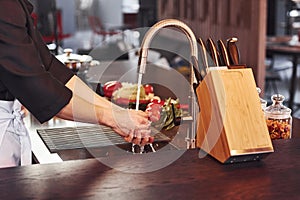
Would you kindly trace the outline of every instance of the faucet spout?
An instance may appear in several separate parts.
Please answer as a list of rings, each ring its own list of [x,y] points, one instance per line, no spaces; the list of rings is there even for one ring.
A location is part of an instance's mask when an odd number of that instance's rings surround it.
[[[194,56],[198,61],[198,53],[197,42],[194,34],[192,30],[184,23],[178,20],[174,19],[166,19],[159,22],[152,26],[146,34],[143,40],[141,45],[139,61],[138,65],[139,69],[139,73],[145,74],[143,73],[145,73],[147,61],[148,51],[151,42],[154,36],[158,33],[160,29],[169,27],[173,27],[177,28],[183,32],[186,35],[190,45],[191,53],[191,57]]]
[[[198,54],[197,41],[195,36],[193,32],[186,24],[181,21],[174,19],[166,19],[157,23],[150,28],[146,34],[142,42],[141,46],[139,59],[138,66],[138,72],[139,76],[138,83],[140,85],[143,73],[144,75],[146,71],[148,52],[150,44],[154,36],[158,33],[160,29],[170,27],[177,28],[183,32],[186,36],[189,42],[190,46],[190,51],[191,55],[190,59],[191,71],[191,93],[194,93],[194,84],[198,85],[198,81],[194,70],[195,66],[198,71]],[[187,144],[187,148],[195,148],[196,124],[197,113],[196,110],[196,104],[193,97],[195,95],[191,94],[190,98],[191,104],[190,110],[193,121],[190,129],[187,134],[186,140]],[[136,109],[138,109],[140,92],[138,86],[137,96]]]

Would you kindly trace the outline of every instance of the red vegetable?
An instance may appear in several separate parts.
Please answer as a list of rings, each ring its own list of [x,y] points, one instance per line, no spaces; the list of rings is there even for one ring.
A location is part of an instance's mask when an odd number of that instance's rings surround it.
[[[149,101],[155,104],[158,104],[162,106],[163,106],[165,102],[163,100],[157,99],[153,98],[155,99],[152,99]]]
[[[116,104],[121,105],[128,105],[130,103],[136,103],[136,100],[135,99],[121,98],[117,98],[115,101]],[[148,100],[146,100],[140,99],[139,102],[141,104],[146,104],[150,101]]]
[[[188,110],[189,109],[189,105],[187,104],[178,104],[177,107],[177,109]]]
[[[145,90],[146,95],[151,94],[149,93],[154,93],[154,89],[152,85],[148,84],[147,84],[143,86]]]
[[[107,98],[111,98],[112,97],[112,93],[116,90],[122,87],[122,83],[117,81],[108,81],[110,82],[106,82],[103,87],[104,96],[109,97]]]
[[[152,102],[148,104],[146,110],[147,113],[148,111],[150,121],[155,122],[159,120],[160,118],[161,111],[162,107],[162,105]]]

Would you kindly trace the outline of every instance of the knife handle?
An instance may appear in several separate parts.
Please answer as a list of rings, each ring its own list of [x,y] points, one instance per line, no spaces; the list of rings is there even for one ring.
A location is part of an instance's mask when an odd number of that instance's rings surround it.
[[[227,40],[227,48],[229,56],[230,61],[232,65],[239,65],[240,53],[238,48],[236,44],[236,42],[239,40],[236,38],[231,38]]]

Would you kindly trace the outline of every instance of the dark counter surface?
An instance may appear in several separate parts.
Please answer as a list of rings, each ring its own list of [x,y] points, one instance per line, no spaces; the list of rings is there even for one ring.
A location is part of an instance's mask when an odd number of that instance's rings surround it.
[[[69,161],[53,164],[43,164],[12,168],[0,169],[0,195],[1,199],[104,199],[126,199],[130,200],[139,199],[219,199],[300,199],[300,139],[274,141],[275,152],[264,159],[260,161],[225,165],[221,164],[209,156],[199,159],[199,150],[186,150],[181,157],[171,164],[161,169],[155,171],[144,173],[127,173],[116,170],[106,166],[96,159],[92,159]],[[127,166],[145,156],[143,155],[128,155],[130,156],[115,157],[110,160],[117,161],[118,165],[126,169],[125,165],[134,170],[135,166]],[[162,153],[178,154],[178,151],[165,151]],[[156,157],[155,152],[147,155],[145,161],[147,161],[147,156]]]

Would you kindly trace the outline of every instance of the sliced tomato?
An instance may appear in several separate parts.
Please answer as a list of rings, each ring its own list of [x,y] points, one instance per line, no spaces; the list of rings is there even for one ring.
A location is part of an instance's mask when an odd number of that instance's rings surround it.
[[[104,95],[105,96],[109,98],[111,98],[113,93],[113,92],[122,87],[122,83],[118,81],[108,81],[110,82],[106,82],[103,87],[103,91]]]
[[[151,99],[150,102],[161,105],[162,107],[164,105],[165,101],[158,99]]]
[[[154,89],[152,85],[148,84],[147,84],[143,86],[146,94],[147,95],[151,93],[154,93]]]
[[[152,102],[151,102],[147,105],[147,109],[156,110],[160,111],[162,107],[162,105]]]

